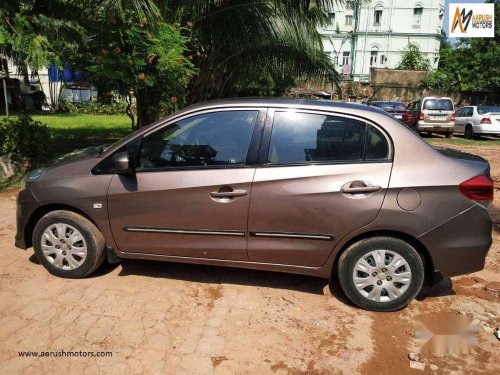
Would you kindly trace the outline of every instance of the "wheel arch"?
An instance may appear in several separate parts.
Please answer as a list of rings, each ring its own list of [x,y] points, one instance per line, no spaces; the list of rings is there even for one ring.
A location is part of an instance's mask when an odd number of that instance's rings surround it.
[[[404,241],[411,245],[419,254],[423,262],[425,271],[424,282],[432,283],[434,268],[432,258],[429,251],[423,243],[413,236],[403,232],[387,230],[376,230],[362,233],[352,238],[344,244],[335,256],[331,273],[331,278],[336,282],[338,282],[338,263],[341,256],[351,245],[361,240],[374,237],[382,237],[380,236],[396,238]]]
[[[24,232],[24,236],[27,249],[33,245],[32,241],[32,237],[34,229],[38,221],[44,216],[52,211],[61,210],[69,211],[78,214],[92,222],[100,231],[99,225],[86,213],[80,209],[70,205],[62,204],[47,204],[37,208],[30,217],[25,228]]]

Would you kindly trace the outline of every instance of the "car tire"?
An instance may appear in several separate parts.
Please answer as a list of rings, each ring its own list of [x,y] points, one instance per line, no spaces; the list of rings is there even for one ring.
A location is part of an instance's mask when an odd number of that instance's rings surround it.
[[[338,263],[338,276],[341,287],[348,298],[356,305],[364,309],[374,311],[393,311],[401,309],[410,303],[418,295],[424,280],[424,265],[422,259],[414,247],[401,239],[390,237],[374,237],[361,240],[349,246],[342,254]],[[360,271],[363,269],[368,272]]]
[[[35,226],[32,237],[35,254],[40,263],[53,275],[65,278],[83,278],[95,271],[102,263],[105,257],[105,242],[104,237],[97,227],[88,219],[74,212],[63,210],[57,210],[47,214],[40,219]]]
[[[474,133],[473,128],[469,123],[468,125],[466,125],[464,132],[464,138],[469,140],[474,138],[475,137]]]

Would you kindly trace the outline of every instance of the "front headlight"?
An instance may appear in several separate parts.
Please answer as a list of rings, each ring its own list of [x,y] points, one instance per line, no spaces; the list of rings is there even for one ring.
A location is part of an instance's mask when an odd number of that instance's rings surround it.
[[[46,169],[47,168],[38,168],[36,169],[31,171],[24,176],[21,182],[21,190],[24,190],[27,186],[35,181],[39,178],[45,173]]]

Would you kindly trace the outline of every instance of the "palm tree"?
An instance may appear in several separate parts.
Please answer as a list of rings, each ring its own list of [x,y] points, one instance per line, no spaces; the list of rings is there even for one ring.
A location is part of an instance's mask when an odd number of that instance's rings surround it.
[[[290,84],[297,80],[328,80],[338,83],[339,77],[328,57],[323,51],[321,38],[317,30],[318,25],[326,21],[328,9],[344,0],[304,0],[300,1],[282,0],[159,0],[158,6],[164,18],[172,22],[178,22],[191,28],[192,36],[191,46],[192,58],[200,73],[192,80],[189,89],[189,101],[193,103],[203,100],[222,97],[253,94],[247,87],[264,82],[276,86]]]

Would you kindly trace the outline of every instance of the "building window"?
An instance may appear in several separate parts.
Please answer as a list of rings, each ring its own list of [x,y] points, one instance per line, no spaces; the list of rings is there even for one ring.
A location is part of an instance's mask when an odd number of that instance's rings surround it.
[[[374,67],[375,66],[377,65],[378,55],[378,51],[374,50],[372,50],[370,56],[370,66]]]
[[[354,1],[347,1],[345,5],[345,9],[348,10],[353,10],[354,6]]]
[[[423,9],[421,6],[416,6],[413,11],[413,25],[418,26],[420,26],[422,17]]]
[[[345,22],[346,26],[352,26],[352,24],[353,16],[351,15],[346,15],[345,18]]]
[[[350,52],[346,51],[348,52],[343,52],[342,60],[342,64],[341,66],[349,65]]]
[[[335,12],[329,12],[328,14],[329,18],[329,22],[332,26],[335,22]]]
[[[380,58],[380,62],[381,66],[386,66],[387,62],[387,56],[385,55],[381,55]]]
[[[338,55],[335,55],[333,59],[333,65],[337,65],[338,63],[339,58]]]
[[[382,15],[382,10],[378,9],[376,9],[374,13],[374,24],[375,26],[379,26],[381,25]]]

